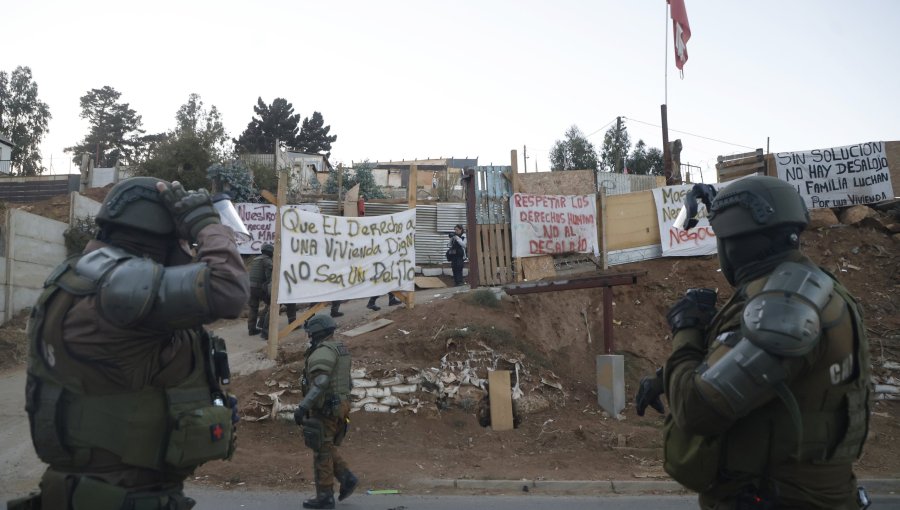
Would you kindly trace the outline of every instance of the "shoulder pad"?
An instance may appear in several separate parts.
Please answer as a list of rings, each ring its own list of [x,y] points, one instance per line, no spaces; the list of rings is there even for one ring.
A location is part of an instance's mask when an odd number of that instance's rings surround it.
[[[81,276],[96,281],[100,281],[104,275],[117,265],[120,261],[137,257],[121,249],[111,246],[107,246],[82,255],[75,265],[75,270]]]
[[[334,367],[337,361],[337,354],[329,347],[325,345],[322,345],[310,354],[307,365],[307,372],[310,374],[321,371],[325,372],[330,374]]]
[[[742,335],[762,349],[775,355],[792,357],[805,355],[813,349],[819,340],[821,329],[821,313],[831,297],[834,286],[833,280],[817,267],[791,262],[785,262],[778,266],[770,275],[764,287],[746,303],[742,316]]]
[[[163,266],[149,259],[133,257],[118,262],[113,268],[107,271],[101,283],[98,302],[100,313],[111,323],[119,327],[131,327],[139,322],[148,315],[154,304],[159,287],[163,270]]]

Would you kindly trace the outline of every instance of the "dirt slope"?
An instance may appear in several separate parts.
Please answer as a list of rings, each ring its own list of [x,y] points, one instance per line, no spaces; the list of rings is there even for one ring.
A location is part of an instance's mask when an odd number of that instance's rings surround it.
[[[535,410],[527,414],[521,427],[511,432],[496,432],[478,426],[472,407],[477,391],[470,398],[447,402],[431,400],[415,414],[353,413],[351,432],[343,451],[369,487],[415,487],[415,480],[424,478],[585,479],[665,477],[661,464],[661,417],[652,412],[642,419],[636,416],[630,403],[621,421],[598,411],[594,389],[594,356],[602,352],[602,290],[580,290],[507,297],[495,309],[473,302],[473,292],[409,309],[401,308],[386,316],[394,321],[392,325],[348,340],[357,366],[383,376],[395,369],[403,374],[469,357],[488,348],[498,354],[499,366],[513,367],[509,360],[520,360],[521,387]],[[884,361],[900,361],[900,259],[897,242],[872,228],[840,227],[811,231],[804,235],[803,252],[835,273],[860,300],[865,308],[876,375],[883,381],[891,374],[882,367]],[[689,287],[718,287],[722,304],[732,290],[719,272],[716,257],[682,259],[658,259],[620,267],[615,270],[647,270],[637,286],[616,288],[614,310],[616,351],[626,356],[627,393],[631,395],[641,375],[663,363],[670,349],[664,316],[670,304]],[[294,425],[284,420],[242,424],[239,450],[233,462],[211,464],[200,469],[199,480],[224,485],[241,484],[301,488],[311,483],[311,459]],[[869,440],[857,471],[863,476],[892,477],[900,475],[900,427],[897,420],[900,410],[895,402],[879,401],[875,406]],[[271,392],[266,383],[286,390],[281,398],[284,403],[297,403],[299,394],[292,394],[301,365],[300,345],[287,344],[280,367],[237,380],[233,388],[245,404],[260,397],[255,391]],[[562,391],[541,382],[560,383]]]

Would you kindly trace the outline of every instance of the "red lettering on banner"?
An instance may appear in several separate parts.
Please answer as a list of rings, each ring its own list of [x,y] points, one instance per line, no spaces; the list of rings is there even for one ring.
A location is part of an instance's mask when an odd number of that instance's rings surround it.
[[[711,227],[708,226],[704,227],[698,227],[689,231],[678,229],[670,226],[669,235],[669,243],[670,248],[673,246],[693,242],[694,245],[698,245],[702,241],[716,237],[714,232]]]

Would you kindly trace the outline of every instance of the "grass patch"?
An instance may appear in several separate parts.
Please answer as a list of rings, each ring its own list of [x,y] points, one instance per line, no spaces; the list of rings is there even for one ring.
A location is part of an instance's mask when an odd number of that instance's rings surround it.
[[[467,302],[474,305],[489,308],[499,308],[501,302],[494,291],[487,289],[479,289],[469,293],[466,297]]]

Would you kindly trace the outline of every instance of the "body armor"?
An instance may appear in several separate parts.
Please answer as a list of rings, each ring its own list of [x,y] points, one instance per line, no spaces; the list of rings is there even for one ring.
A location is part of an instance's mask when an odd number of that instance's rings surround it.
[[[77,300],[99,293],[103,281],[80,274],[77,269],[81,255],[68,260],[49,277],[29,321],[29,356],[26,404],[35,449],[39,457],[57,471],[80,472],[97,468],[101,458],[103,470],[140,468],[183,476],[208,460],[229,458],[233,452],[233,423],[229,400],[218,385],[225,374],[217,374],[213,360],[221,342],[215,342],[200,328],[173,331],[173,338],[189,342],[194,362],[187,377],[162,387],[148,384],[134,388],[123,387],[103,376],[102,366],[115,360],[80,359],[71,355],[63,341],[63,325],[66,315]],[[133,260],[125,256],[118,262]],[[157,356],[165,345],[156,348]]]
[[[351,357],[349,351],[343,343],[329,340],[322,343],[306,357],[304,380],[311,381],[315,372],[323,372],[329,375],[328,388],[316,400],[314,409],[322,409],[327,402],[337,399],[344,401],[348,400],[352,384],[350,375],[351,365]]]
[[[730,497],[748,486],[810,503],[816,507],[838,507],[838,503],[828,495],[799,492],[784,480],[817,480],[835,490],[835,499],[853,490],[852,462],[859,456],[867,434],[869,410],[869,359],[867,338],[858,305],[841,284],[805,259],[787,262],[768,275],[751,281],[742,286],[716,316],[704,336],[708,352],[705,362],[696,369],[695,379],[711,373],[719,361],[730,359],[753,338],[761,346],[785,346],[784,339],[748,330],[746,314],[759,318],[760,310],[752,311],[752,305],[773,288],[767,283],[779,274],[779,268],[800,264],[807,266],[808,272],[831,280],[818,288],[829,291],[827,296],[810,291],[820,308],[820,331],[816,345],[788,351],[793,362],[782,365],[788,371],[785,395],[772,388],[765,403],[751,409],[731,405],[729,391],[710,392],[707,380],[696,384],[699,390],[722,415],[734,419],[733,424],[722,434],[699,434],[684,430],[670,414],[665,425],[665,470],[685,486],[717,501]],[[740,392],[742,388],[730,383],[725,376],[718,386]],[[759,352],[783,360],[788,358],[784,352],[767,352],[758,347]],[[745,354],[741,361],[746,369],[753,364]],[[760,385],[772,374],[757,374]],[[808,344],[808,339],[798,339],[798,344]],[[697,334],[689,330],[680,334]]]
[[[273,268],[273,263],[271,257],[264,255],[257,256],[250,262],[248,270],[249,279],[251,288],[265,288],[270,280]]]

